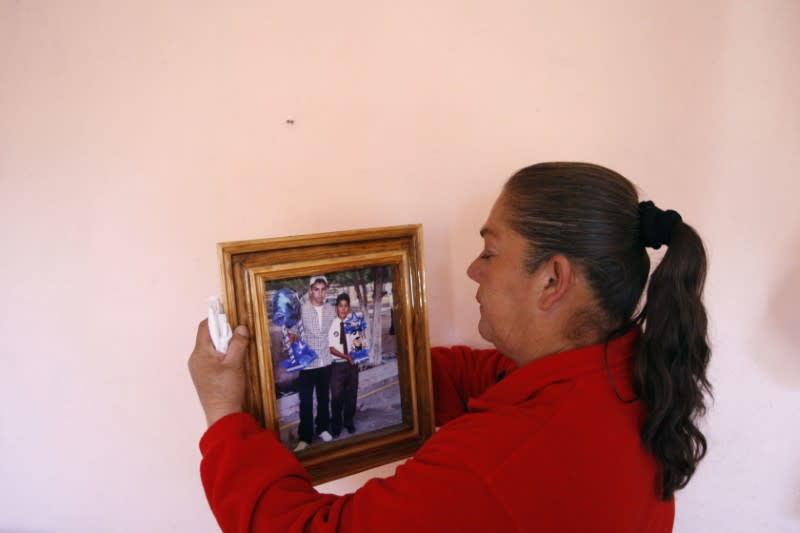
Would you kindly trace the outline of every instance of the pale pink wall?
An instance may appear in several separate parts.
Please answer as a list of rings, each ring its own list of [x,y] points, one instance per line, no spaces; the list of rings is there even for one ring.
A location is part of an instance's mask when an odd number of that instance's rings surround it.
[[[793,0],[692,2],[462,2],[240,2],[236,7],[194,2],[0,2],[0,279],[3,298],[0,401],[0,529],[50,531],[215,531],[198,480],[196,443],[204,424],[184,363],[207,295],[219,292],[215,242],[421,221],[425,229],[432,341],[477,343],[474,287],[463,271],[480,246],[477,231],[505,177],[523,164],[550,159],[581,159],[607,164],[630,177],[661,205],[677,209],[705,236],[712,259],[707,296],[715,351],[711,372],[717,397],[707,422],[711,451],[690,486],[678,495],[677,531],[796,531],[800,526],[800,432],[797,422],[800,399],[800,283],[800,213],[797,203],[800,156],[800,3]],[[338,493],[358,487],[364,475],[326,485]],[[354,206],[346,216],[312,208],[343,202]]]

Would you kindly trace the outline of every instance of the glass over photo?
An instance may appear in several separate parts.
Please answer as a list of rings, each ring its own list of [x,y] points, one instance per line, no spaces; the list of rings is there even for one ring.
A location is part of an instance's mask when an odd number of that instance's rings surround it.
[[[347,271],[323,272],[302,277],[269,281],[265,283],[265,304],[267,311],[271,352],[279,416],[280,439],[284,445],[295,452],[402,424],[403,420],[398,367],[392,275],[392,266],[376,266]]]

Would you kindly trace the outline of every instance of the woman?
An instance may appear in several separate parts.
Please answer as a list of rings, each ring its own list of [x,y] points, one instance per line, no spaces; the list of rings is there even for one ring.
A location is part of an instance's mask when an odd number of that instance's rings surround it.
[[[479,333],[498,349],[440,348],[432,350],[437,423],[443,427],[389,479],[371,480],[353,494],[340,497],[316,493],[302,468],[273,432],[261,430],[252,418],[239,412],[245,388],[241,362],[247,342],[246,329],[239,329],[226,357],[214,351],[203,323],[189,365],[210,426],[201,441],[203,482],[213,511],[224,531],[670,531],[673,525],[674,491],[686,485],[707,447],[695,423],[710,387],[704,373],[710,356],[702,294],[707,259],[699,236],[673,211],[660,211],[651,202],[639,203],[633,184],[615,172],[592,164],[548,163],[524,168],[508,181],[481,230],[485,247],[466,273],[478,283]],[[657,248],[664,244],[669,248],[648,282],[646,305],[635,313],[650,272],[646,246]]]

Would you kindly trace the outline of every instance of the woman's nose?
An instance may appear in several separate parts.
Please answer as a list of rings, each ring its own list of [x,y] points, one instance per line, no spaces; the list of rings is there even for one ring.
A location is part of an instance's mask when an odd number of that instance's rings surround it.
[[[474,281],[479,283],[479,268],[480,270],[479,263],[479,258],[476,258],[468,267],[466,272],[469,278]]]

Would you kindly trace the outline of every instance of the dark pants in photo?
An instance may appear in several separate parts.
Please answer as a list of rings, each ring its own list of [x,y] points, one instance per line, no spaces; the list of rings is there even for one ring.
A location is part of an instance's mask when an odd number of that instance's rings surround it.
[[[331,430],[334,435],[338,435],[343,427],[353,432],[359,377],[358,366],[347,363],[333,363],[331,377],[331,401],[332,409]]]
[[[300,371],[297,384],[300,403],[298,438],[310,444],[314,436],[329,430],[330,419],[329,402],[331,371],[331,365],[325,367]],[[316,390],[317,408],[317,415],[315,421],[313,414],[313,396]]]

